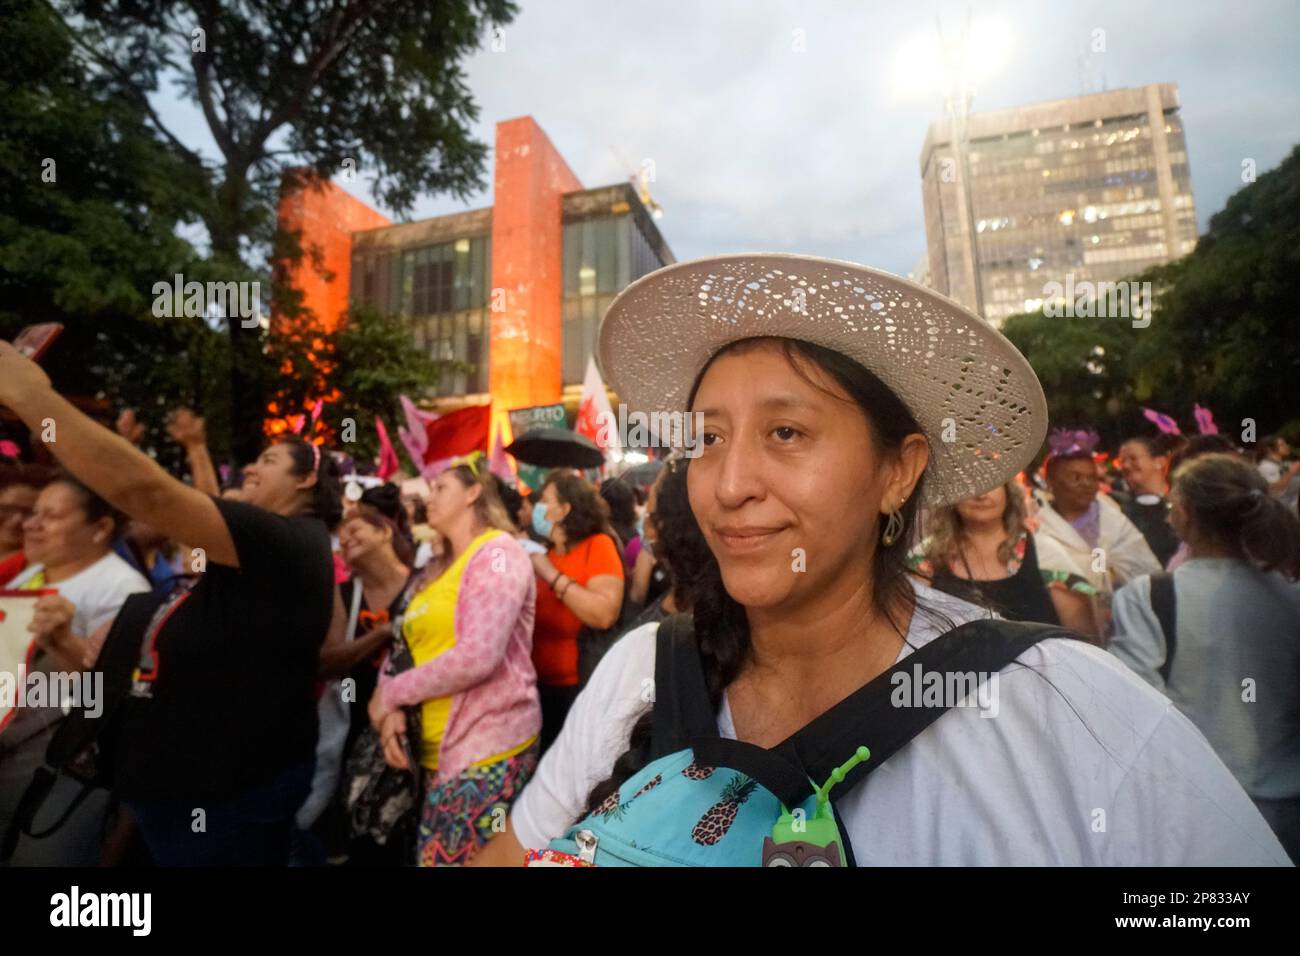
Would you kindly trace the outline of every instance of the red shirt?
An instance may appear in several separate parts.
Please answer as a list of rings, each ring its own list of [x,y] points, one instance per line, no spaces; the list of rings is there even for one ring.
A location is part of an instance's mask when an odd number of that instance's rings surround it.
[[[550,587],[539,576],[538,581],[533,646],[533,660],[539,683],[554,686],[575,686],[578,682],[578,650],[577,637],[582,625],[576,615],[559,601]],[[546,553],[550,562],[577,585],[585,587],[593,577],[606,575],[624,579],[623,563],[616,546],[609,536],[599,533],[586,539],[561,556],[553,548]],[[563,590],[571,585],[561,583]]]
[[[24,552],[20,551],[0,562],[0,587],[3,587],[21,571],[26,567],[27,563]]]

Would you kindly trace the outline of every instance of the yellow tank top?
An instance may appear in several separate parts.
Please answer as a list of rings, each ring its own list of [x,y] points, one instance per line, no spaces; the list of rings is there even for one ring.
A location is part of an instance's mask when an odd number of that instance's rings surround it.
[[[455,611],[462,577],[469,562],[483,545],[503,532],[491,527],[474,539],[461,555],[436,579],[413,598],[406,609],[403,622],[403,634],[411,651],[415,666],[419,667],[447,652],[455,645]],[[444,738],[453,700],[452,696],[428,699],[421,706],[421,742],[420,763],[426,770],[437,770],[440,744]]]

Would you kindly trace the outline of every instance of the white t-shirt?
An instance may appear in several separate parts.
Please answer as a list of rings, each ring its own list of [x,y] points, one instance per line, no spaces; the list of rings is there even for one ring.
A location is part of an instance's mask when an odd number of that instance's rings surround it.
[[[104,625],[112,622],[121,606],[130,594],[147,592],[151,589],[149,582],[127,562],[111,550],[103,558],[69,578],[54,584],[44,585],[71,602],[76,608],[70,629],[74,635],[83,639],[91,636]],[[15,590],[44,570],[43,565],[35,564],[21,571],[7,587]]]
[[[982,716],[978,707],[952,708],[836,803],[858,865],[1288,865],[1288,857],[1255,806],[1200,733],[1169,701],[1104,651],[1080,641],[1052,639],[1034,646],[998,675],[997,717]],[[516,837],[526,848],[542,848],[581,816],[591,786],[607,778],[653,685],[656,624],[648,624],[621,638],[606,655],[573,706],[559,736],[511,812]],[[959,624],[987,614],[981,609],[917,583],[917,598]],[[941,628],[915,613],[900,660],[939,635]],[[725,696],[718,720],[721,735],[735,737]]]

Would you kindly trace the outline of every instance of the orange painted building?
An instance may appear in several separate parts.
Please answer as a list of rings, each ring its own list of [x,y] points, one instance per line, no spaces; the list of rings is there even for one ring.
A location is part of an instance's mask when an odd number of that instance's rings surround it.
[[[442,412],[491,400],[497,424],[512,409],[563,402],[573,411],[601,316],[614,295],[634,279],[676,260],[631,183],[586,189],[532,117],[520,117],[496,125],[493,207],[395,225],[337,186],[288,195],[281,201],[280,218],[287,227],[301,230],[304,248],[319,247],[328,276],[318,273],[307,256],[290,278],[322,323],[332,327],[351,302],[368,304],[408,325],[415,342],[445,369],[441,382],[424,403]]]

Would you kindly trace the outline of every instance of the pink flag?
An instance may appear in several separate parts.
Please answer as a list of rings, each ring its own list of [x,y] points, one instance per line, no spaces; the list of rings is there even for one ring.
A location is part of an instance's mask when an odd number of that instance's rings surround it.
[[[1181,434],[1181,431],[1176,421],[1168,416],[1148,408],[1143,407],[1141,410],[1144,416],[1150,421],[1155,424],[1162,433],[1171,434]]]
[[[400,463],[397,453],[392,445],[386,428],[381,418],[376,415],[375,422],[380,444],[380,452],[377,471],[378,477],[384,480],[388,479],[400,469]]]
[[[410,454],[413,462],[423,462],[428,444],[426,424],[437,419],[437,415],[421,411],[404,393],[399,398],[406,420],[406,429],[398,427],[398,436]]]
[[[311,421],[313,425],[318,421],[323,409],[323,399],[318,399],[311,408]]]
[[[1199,433],[1203,435],[1214,434],[1218,434],[1218,429],[1213,419],[1211,411],[1207,408],[1202,407],[1198,404],[1194,404],[1194,416],[1198,427]]]
[[[512,484],[517,481],[517,477],[511,466],[511,460],[504,450],[499,427],[492,443],[492,449],[489,461],[489,468],[490,472],[508,483]]]
[[[428,479],[434,478],[453,463],[458,456],[453,455],[430,461],[425,463],[421,470],[421,477]]]

